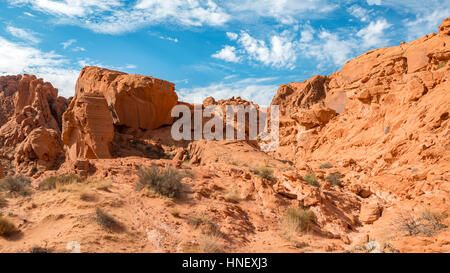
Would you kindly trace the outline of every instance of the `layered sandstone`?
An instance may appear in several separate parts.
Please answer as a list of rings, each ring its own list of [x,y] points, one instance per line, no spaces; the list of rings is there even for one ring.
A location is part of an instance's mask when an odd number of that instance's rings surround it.
[[[111,158],[111,148],[115,130],[131,132],[135,134],[139,131],[151,130],[167,124],[171,124],[172,120],[170,116],[171,110],[177,103],[178,98],[174,90],[174,84],[169,82],[151,77],[136,75],[130,75],[125,73],[94,67],[85,67],[81,72],[76,85],[75,96],[63,117],[63,138],[64,144],[67,148],[67,155],[69,160],[74,161],[81,159]]]

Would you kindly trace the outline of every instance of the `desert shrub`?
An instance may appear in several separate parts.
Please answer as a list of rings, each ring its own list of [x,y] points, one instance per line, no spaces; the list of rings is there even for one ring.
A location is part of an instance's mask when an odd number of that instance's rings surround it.
[[[449,216],[445,213],[438,213],[427,210],[422,213],[421,217],[420,217],[423,223],[422,224],[421,232],[427,236],[431,236],[446,228],[447,228],[447,226],[443,224],[444,218],[445,219]]]
[[[303,177],[303,179],[311,185],[313,186],[320,187],[320,183],[317,181],[316,176],[313,172],[312,174],[308,174]]]
[[[5,237],[11,236],[19,231],[14,224],[7,219],[5,218],[0,216],[0,236]]]
[[[390,126],[386,126],[384,132],[386,134],[388,134],[389,133],[391,129]]]
[[[332,184],[336,186],[340,186],[342,185],[340,180],[340,176],[342,176],[338,173],[333,173],[329,175],[325,178],[325,179],[330,182],[332,182]]]
[[[98,224],[102,227],[108,230],[114,230],[119,231],[117,230],[122,230],[123,228],[122,224],[113,217],[99,208],[98,207],[96,211],[96,215],[95,219]]]
[[[203,252],[206,253],[223,253],[224,251],[222,248],[220,241],[221,238],[216,236],[213,236],[209,235],[211,236],[206,236],[200,239],[200,246]]]
[[[288,208],[282,222],[282,228],[286,235],[291,235],[299,231],[309,231],[309,230],[315,219],[314,213],[310,210],[306,208],[298,208],[292,207]]]
[[[177,208],[173,208],[169,210],[169,213],[173,216],[177,218],[180,218],[181,211]]]
[[[0,181],[0,192],[9,192],[10,194],[17,195],[26,196],[30,194],[31,193],[30,188],[31,184],[31,180],[28,178],[24,176],[20,175],[16,176],[9,176],[1,180]]]
[[[33,247],[30,249],[30,253],[50,253],[53,252],[49,249],[41,247]]]
[[[447,65],[447,61],[444,61],[442,62],[438,65],[437,70],[438,70],[446,66]]]
[[[87,179],[87,183],[91,185],[97,190],[105,191],[109,191],[109,188],[112,186],[113,182],[111,179],[105,178],[107,179],[96,177],[90,177]]]
[[[209,216],[202,214],[192,214],[194,215],[190,215],[187,219],[187,223],[192,226],[197,227],[204,223],[206,223],[210,221],[210,220]]]
[[[445,213],[438,213],[427,210],[422,213],[421,216],[416,216],[412,214],[408,213],[404,213],[397,219],[397,223],[402,231],[406,231],[409,236],[423,234],[427,236],[431,236],[437,233],[442,230],[447,228],[447,226],[443,224],[444,219],[449,216]]]
[[[230,189],[224,196],[225,201],[236,204],[241,200],[241,196],[239,192],[235,187],[234,189]]]
[[[276,180],[274,176],[273,175],[273,170],[266,166],[261,166],[263,167],[253,168],[252,167],[251,172],[261,177],[262,178],[266,179],[270,181],[274,181]]]
[[[327,163],[322,164],[320,167],[320,169],[329,169],[333,167],[332,164],[327,162]]]
[[[188,217],[187,222],[188,224],[197,228],[201,226],[202,228],[202,233],[206,234],[211,236],[222,237],[222,231],[221,233],[220,228],[208,215],[202,214],[193,214]]]
[[[181,179],[183,178],[183,174],[170,167],[164,170],[160,171],[157,166],[153,166],[149,168],[144,167],[139,169],[138,174],[139,179],[136,188],[138,191],[144,189],[142,188],[147,188],[157,193],[170,198],[176,198],[180,196],[182,191],[182,186]]]
[[[64,175],[56,176],[51,176],[46,178],[42,181],[39,184],[38,189],[41,190],[46,191],[55,189],[59,186],[63,185],[67,185],[75,183],[79,183],[83,181],[81,178],[75,174],[68,174]]]

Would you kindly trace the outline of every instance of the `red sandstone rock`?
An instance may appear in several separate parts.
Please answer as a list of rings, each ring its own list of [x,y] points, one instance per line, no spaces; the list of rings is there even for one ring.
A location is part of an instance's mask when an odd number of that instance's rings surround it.
[[[55,158],[56,154],[62,154],[62,147],[57,145],[60,138],[61,119],[61,115],[65,110],[67,106],[67,100],[57,96],[58,92],[51,84],[35,77],[35,76],[25,74],[24,75],[0,77],[0,101],[2,104],[0,111],[2,118],[0,118],[0,150],[5,149],[11,149],[16,146],[20,146],[15,157],[16,161],[16,170],[23,173],[30,173],[33,168],[36,164],[43,167],[43,171],[56,165]],[[51,138],[55,141],[48,141],[49,131],[51,131]],[[42,147],[48,145],[45,149],[50,153],[42,152]],[[32,147],[37,149],[35,152]]]
[[[177,103],[178,98],[174,90],[174,84],[154,78],[140,75],[129,75],[125,73],[94,67],[85,67],[81,72],[76,85],[76,94],[63,117],[63,140],[66,147],[68,159],[74,161],[80,159],[111,158],[111,148],[115,128],[122,129],[127,128],[133,131],[142,130],[151,130],[172,122],[170,115],[172,109]]]

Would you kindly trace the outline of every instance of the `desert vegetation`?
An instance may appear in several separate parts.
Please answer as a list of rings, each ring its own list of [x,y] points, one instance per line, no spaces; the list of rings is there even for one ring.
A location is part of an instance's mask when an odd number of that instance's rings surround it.
[[[160,170],[157,166],[152,166],[148,168],[144,167],[138,170],[138,175],[139,179],[136,188],[139,191],[145,188],[149,189],[163,196],[171,198],[177,198],[181,196],[182,190],[182,185],[181,181],[184,175],[171,167],[166,168],[168,169]]]

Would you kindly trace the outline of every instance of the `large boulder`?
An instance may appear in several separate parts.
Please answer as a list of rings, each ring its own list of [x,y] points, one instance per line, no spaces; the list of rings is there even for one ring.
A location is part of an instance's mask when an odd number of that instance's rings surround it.
[[[59,132],[52,129],[48,129],[41,127],[43,128],[38,128],[32,131],[18,147],[15,155],[16,163],[18,164],[19,172],[23,171],[27,172],[26,166],[30,165],[33,161],[37,170],[47,170],[56,168],[64,160],[64,153],[62,143]]]
[[[178,99],[173,83],[151,77],[138,75],[131,75],[121,72],[94,67],[85,67],[81,72],[76,85],[76,93],[63,117],[63,141],[67,149],[68,160],[74,161],[82,159],[111,158],[111,148],[115,130],[127,129],[127,132],[135,132],[139,130],[150,130],[173,123],[170,113],[172,109],[177,103]]]

